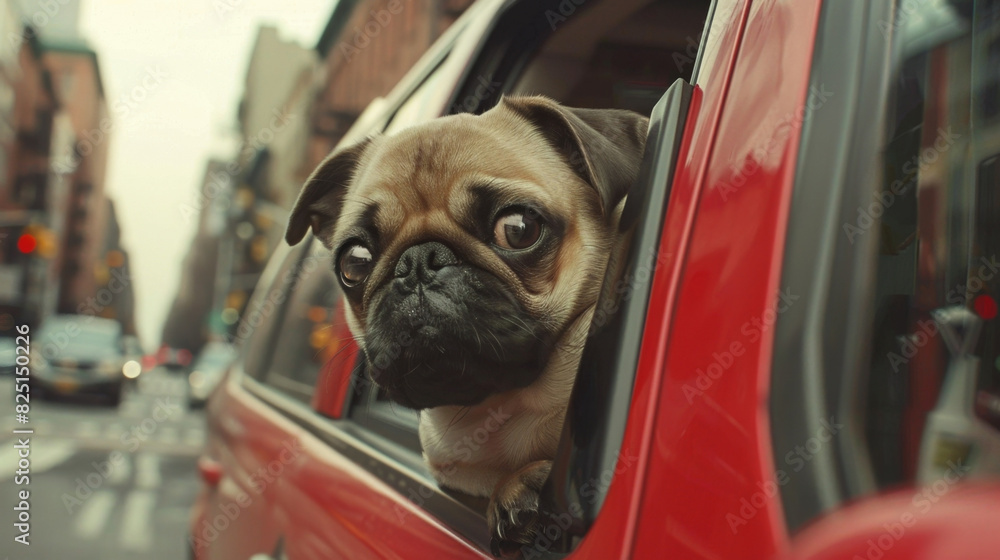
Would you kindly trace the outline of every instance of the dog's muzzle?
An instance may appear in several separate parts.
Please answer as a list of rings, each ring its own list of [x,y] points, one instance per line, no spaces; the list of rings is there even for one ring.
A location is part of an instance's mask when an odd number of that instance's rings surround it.
[[[406,406],[421,408],[451,404],[471,405],[481,401],[490,395],[530,384],[541,369],[547,349],[537,322],[527,314],[517,300],[495,275],[465,262],[449,247],[437,240],[412,245],[401,254],[393,269],[393,276],[373,299],[367,321],[366,348],[372,379],[386,389],[390,397]]]

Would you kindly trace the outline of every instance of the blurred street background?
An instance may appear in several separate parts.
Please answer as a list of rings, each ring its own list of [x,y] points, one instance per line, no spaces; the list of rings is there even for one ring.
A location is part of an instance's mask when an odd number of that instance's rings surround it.
[[[269,257],[282,238],[288,213],[306,177],[330,151],[373,99],[385,95],[469,5],[471,0],[292,0],[288,1],[196,0],[134,2],[127,0],[0,0],[0,403],[1,495],[13,499],[18,489],[10,476],[17,464],[15,429],[31,429],[31,548],[12,548],[15,513],[5,501],[0,511],[0,558],[186,558],[188,513],[200,485],[195,462],[205,442],[203,403],[226,369],[240,340],[236,327]],[[11,411],[24,384],[30,385],[30,411],[22,424]],[[29,353],[30,382],[15,377],[15,363]],[[309,344],[323,349],[329,329],[319,321]],[[372,13],[393,14],[391,33]]]
[[[32,407],[33,438],[31,477],[33,523],[30,548],[19,550],[13,547],[11,534],[5,534],[2,549],[14,558],[96,558],[109,559],[144,558],[183,559],[187,552],[185,537],[189,510],[200,485],[194,466],[204,440],[204,421],[201,412],[187,410],[184,379],[156,370],[143,375],[134,390],[127,391],[120,406],[113,408],[86,403],[39,403]],[[14,463],[16,449],[6,443],[0,450],[0,464],[6,469]],[[7,533],[15,521],[11,504],[0,507],[0,520]],[[6,473],[0,485],[0,494],[8,501],[13,500],[15,485]],[[12,403],[13,381],[5,378],[0,381],[0,398]],[[3,432],[8,435],[15,426],[13,417],[3,419]]]

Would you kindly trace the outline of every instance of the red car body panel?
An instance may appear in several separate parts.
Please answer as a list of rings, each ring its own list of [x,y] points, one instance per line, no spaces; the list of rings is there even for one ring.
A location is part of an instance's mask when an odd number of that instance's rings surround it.
[[[884,526],[912,507],[912,491],[872,496],[827,515],[791,539],[787,533],[781,507],[768,414],[774,323],[779,296],[785,238],[803,115],[812,109],[808,87],[821,0],[719,0],[703,51],[664,224],[620,463],[597,520],[570,558],[592,560],[620,558],[799,558],[817,560],[864,557],[868,541],[886,533]],[[244,386],[254,384],[237,373],[226,380],[208,404],[212,427],[205,474],[206,486],[191,517],[196,559],[243,558],[274,549],[283,537],[283,552],[293,560],[384,558],[488,559],[489,555],[420,508],[420,496],[408,497],[262,401]],[[882,558],[987,558],[1000,552],[1000,531],[989,531],[999,515],[1000,487],[982,484],[955,489],[909,533],[914,537],[896,542]],[[311,407],[332,418],[344,417],[357,347],[349,341],[323,370]],[[210,523],[231,509],[242,491],[251,500],[230,523],[233,527],[208,540],[204,533]],[[340,309],[334,327],[345,342],[351,339]],[[270,481],[258,472],[272,468]]]
[[[202,493],[192,521],[193,544],[197,560],[249,558],[255,553],[274,550],[282,536],[285,553],[291,558],[307,560],[338,558],[489,558],[483,553],[421,510],[418,504],[389,486],[309,432],[263,403],[242,385],[241,375],[232,375],[212,398],[210,406],[223,408],[227,415],[211,430],[213,434],[209,454],[217,456],[224,473],[218,484]],[[220,515],[229,519],[224,529],[213,531],[211,525]]]
[[[307,438],[301,467],[289,476],[290,495],[285,496],[297,523],[283,528],[287,536],[286,549],[289,557],[313,560],[336,558],[432,558],[449,559],[488,558],[472,544],[459,537],[421,510],[417,499],[412,500],[315,438]]]
[[[1000,483],[964,482],[952,487],[902,490],[858,502],[831,513],[799,534],[789,557],[798,560],[942,560],[988,560],[1000,557],[1000,533],[996,530],[1000,522]]]
[[[632,467],[621,466],[610,486],[598,518],[575,553],[573,558],[600,559],[645,557],[642,548],[633,549],[639,520],[638,509],[647,490],[643,487],[651,447],[656,443],[650,439],[659,403],[666,339],[685,259],[685,253],[698,206],[698,201],[720,119],[749,4],[739,0],[720,0],[705,45],[700,74],[692,100],[678,157],[679,163],[670,195],[650,298],[639,363],[621,453],[626,462],[634,460]]]
[[[279,536],[280,502],[287,493],[285,474],[297,451],[298,437],[289,421],[248,394],[230,374],[209,400],[210,436],[206,456],[200,460],[199,469],[206,487],[198,499],[192,524],[192,547],[197,558],[247,558],[263,550],[270,550]],[[211,412],[217,409],[226,410],[224,415]]]
[[[332,340],[338,341],[339,348],[332,350],[333,356],[321,369],[312,402],[313,409],[331,418],[340,418],[344,416],[349,394],[352,388],[352,375],[359,349],[350,330],[346,318],[342,300],[334,311],[335,315],[331,327],[333,331]]]
[[[794,180],[801,113],[795,110],[806,104],[812,52],[820,3],[795,0],[754,1],[747,22],[697,210],[697,220],[686,255],[679,297],[666,346],[664,383],[660,389],[647,477],[636,545],[636,558],[660,549],[688,558],[767,558],[782,548],[785,538],[769,435],[768,400],[773,329],[785,242],[787,215]],[[753,516],[742,517],[743,500],[753,500]],[[664,347],[663,342],[648,341],[652,347]],[[773,491],[761,493],[762,482]]]

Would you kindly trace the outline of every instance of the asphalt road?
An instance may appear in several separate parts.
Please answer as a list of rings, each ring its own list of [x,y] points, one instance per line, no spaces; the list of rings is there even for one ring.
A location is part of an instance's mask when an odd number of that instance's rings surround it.
[[[16,424],[13,414],[13,381],[6,377],[0,381],[0,477],[0,560],[118,560],[187,559],[186,531],[189,508],[200,487],[194,464],[204,442],[204,414],[186,409],[184,377],[156,369],[142,375],[117,409],[109,406],[31,401],[29,425]],[[15,484],[17,438],[12,429],[32,428],[30,482],[27,487]],[[18,492],[26,488],[30,491],[30,547],[15,542]]]

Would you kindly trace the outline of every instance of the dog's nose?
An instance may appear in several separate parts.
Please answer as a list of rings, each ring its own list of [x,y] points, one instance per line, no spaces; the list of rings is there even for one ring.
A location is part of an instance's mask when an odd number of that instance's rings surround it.
[[[425,284],[430,282],[438,271],[448,266],[453,266],[461,263],[456,255],[446,246],[438,242],[425,242],[408,248],[400,257],[395,268],[394,274],[396,278],[403,278],[412,277]]]

